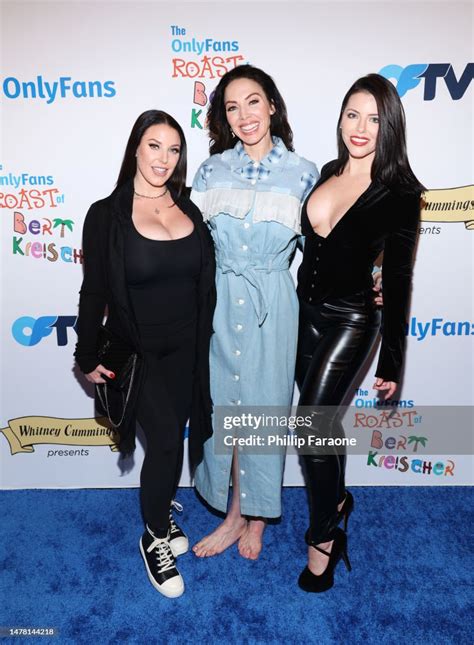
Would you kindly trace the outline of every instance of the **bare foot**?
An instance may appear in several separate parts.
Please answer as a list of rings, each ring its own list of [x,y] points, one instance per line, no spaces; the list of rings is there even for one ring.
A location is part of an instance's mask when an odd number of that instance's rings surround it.
[[[244,517],[240,516],[235,519],[227,517],[213,532],[205,537],[191,548],[197,557],[210,557],[221,553],[237,541],[245,533],[248,522]]]
[[[248,559],[256,560],[258,557],[262,548],[263,534],[267,523],[263,520],[250,520],[245,531],[239,539],[238,548],[240,555]]]
[[[324,572],[327,567],[329,561],[329,557],[321,553],[314,548],[310,546],[308,548],[308,567],[314,575],[320,575]],[[333,541],[317,544],[320,548],[329,553],[331,553]]]

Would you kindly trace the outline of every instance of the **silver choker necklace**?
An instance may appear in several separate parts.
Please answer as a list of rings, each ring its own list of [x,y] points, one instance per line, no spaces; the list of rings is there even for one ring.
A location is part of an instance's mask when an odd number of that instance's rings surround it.
[[[138,193],[134,188],[134,194],[137,196],[148,199],[157,199],[164,196],[168,191],[168,187],[166,187],[164,192],[160,194],[155,196],[151,196],[145,195]]]

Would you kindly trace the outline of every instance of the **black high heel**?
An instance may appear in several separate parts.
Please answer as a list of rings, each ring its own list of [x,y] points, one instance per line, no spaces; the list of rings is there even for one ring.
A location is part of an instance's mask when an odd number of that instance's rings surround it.
[[[342,558],[348,571],[351,571],[351,567],[347,552],[347,537],[344,531],[340,528],[336,528],[332,549],[330,553],[324,550],[314,543],[307,536],[306,540],[307,544],[328,557],[328,564],[324,572],[320,575],[313,574],[307,565],[300,575],[298,580],[298,584],[300,588],[307,592],[320,593],[328,590],[334,585],[334,570],[338,562]]]
[[[348,521],[351,514],[354,508],[354,499],[350,491],[346,491],[345,497],[341,509],[337,513],[337,521],[338,525],[344,518],[344,532],[347,532]]]

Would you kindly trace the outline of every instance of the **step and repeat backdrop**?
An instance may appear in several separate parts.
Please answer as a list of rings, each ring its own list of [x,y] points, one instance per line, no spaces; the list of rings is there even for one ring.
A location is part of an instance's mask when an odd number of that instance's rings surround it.
[[[112,192],[131,125],[141,112],[152,107],[170,112],[184,127],[189,148],[188,185],[208,150],[205,116],[209,97],[224,72],[249,61],[272,74],[286,100],[297,152],[321,166],[335,156],[335,128],[342,96],[358,76],[377,71],[395,83],[407,113],[409,157],[417,175],[428,188],[417,253],[405,375],[402,387],[387,407],[378,406],[372,390],[374,365],[369,366],[351,401],[359,413],[359,431],[374,438],[366,454],[349,459],[347,480],[352,485],[458,485],[472,483],[472,449],[457,434],[473,407],[473,251],[474,229],[473,158],[472,5],[453,2],[107,2],[2,2],[2,53],[0,87],[2,142],[0,162],[1,334],[2,343],[0,433],[1,484],[2,488],[67,487],[118,487],[138,485],[143,448],[140,442],[133,459],[120,462],[111,431],[94,417],[92,391],[73,363],[78,294],[82,278],[81,226],[90,203]],[[429,431],[422,408],[434,415],[442,407],[448,441],[444,454],[431,454]],[[296,455],[288,455],[285,479],[288,486],[303,483]],[[186,461],[181,484],[190,484]],[[395,420],[410,419],[401,433]]]

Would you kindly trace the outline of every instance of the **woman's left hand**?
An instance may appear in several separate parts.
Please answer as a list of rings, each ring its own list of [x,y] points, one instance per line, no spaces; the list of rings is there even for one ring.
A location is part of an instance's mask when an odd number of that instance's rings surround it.
[[[384,400],[391,398],[395,392],[397,388],[398,383],[391,381],[386,381],[381,378],[377,378],[374,384],[373,388],[378,391],[385,392]]]

